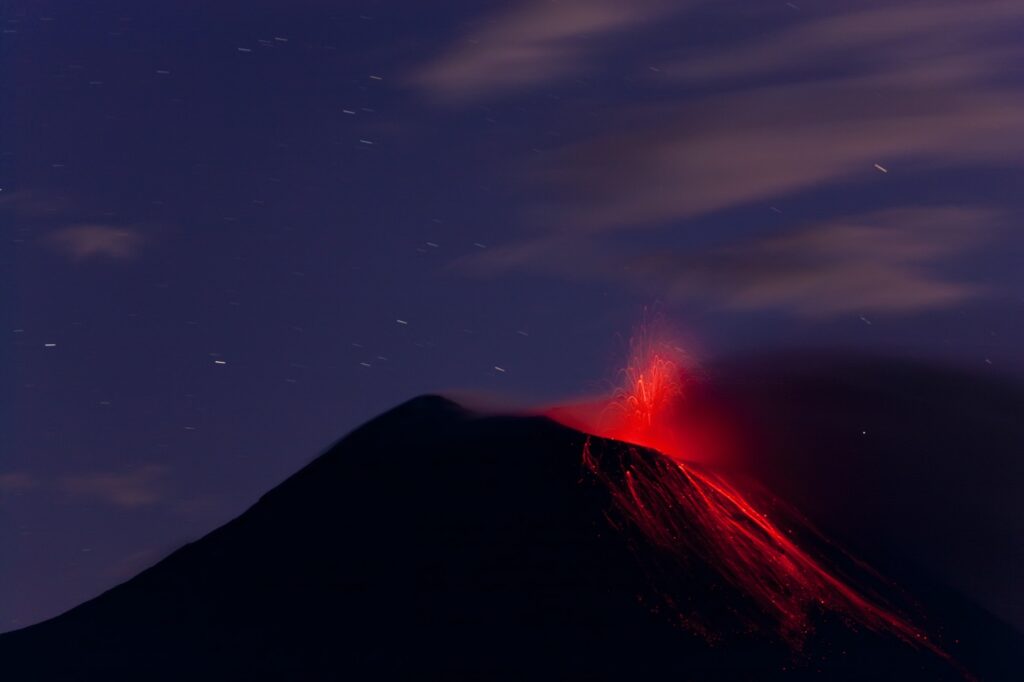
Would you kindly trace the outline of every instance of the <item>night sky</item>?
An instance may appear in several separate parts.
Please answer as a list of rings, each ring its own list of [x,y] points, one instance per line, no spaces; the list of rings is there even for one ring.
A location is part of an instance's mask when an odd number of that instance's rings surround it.
[[[1024,4],[1018,0],[587,0],[131,2],[9,0],[0,11],[0,213],[3,225],[0,370],[0,631],[28,625],[90,598],[231,518],[360,422],[419,393],[456,391],[505,397],[520,404],[548,403],[600,389],[614,376],[632,327],[651,309],[669,318],[696,361],[774,349],[836,348],[939,361],[981,373],[1021,376],[1024,341]]]

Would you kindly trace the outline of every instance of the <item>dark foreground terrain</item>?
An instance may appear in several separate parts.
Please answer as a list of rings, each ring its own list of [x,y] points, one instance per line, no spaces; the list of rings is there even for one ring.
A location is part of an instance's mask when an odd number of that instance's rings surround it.
[[[242,516],[170,556],[133,579],[50,621],[0,636],[0,677],[5,680],[671,679],[675,680],[868,679],[964,679],[965,669],[981,680],[1020,680],[1024,643],[1017,631],[979,606],[970,585],[971,567],[989,565],[946,555],[1017,544],[1016,538],[970,541],[994,512],[978,507],[987,476],[1019,485],[1020,419],[1019,391],[953,374],[869,363],[845,371],[722,368],[711,403],[736,415],[737,424],[766,454],[754,471],[829,531],[893,572],[916,604],[915,616],[955,661],[822,614],[798,648],[757,626],[698,635],[664,602],[665,591],[711,623],[730,623],[751,609],[742,593],[717,579],[716,567],[695,561],[664,585],[658,551],[617,515],[607,488],[580,464],[585,435],[541,417],[480,416],[440,397],[417,397],[362,427],[265,496]],[[1019,509],[1004,509],[1004,524],[985,533],[1012,532]],[[601,441],[599,451],[610,457],[622,445]],[[993,586],[984,598],[999,598],[998,571]],[[1004,469],[972,475],[972,466]],[[822,451],[839,464],[821,465]]]

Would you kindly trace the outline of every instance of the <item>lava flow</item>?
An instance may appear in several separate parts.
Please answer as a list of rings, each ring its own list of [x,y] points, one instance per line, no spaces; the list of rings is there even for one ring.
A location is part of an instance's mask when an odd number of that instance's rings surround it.
[[[815,616],[830,613],[849,625],[891,635],[906,642],[925,647],[948,658],[918,627],[841,578],[772,521],[720,473],[713,472],[700,451],[714,443],[687,415],[684,363],[675,347],[641,335],[632,345],[630,363],[624,371],[625,384],[610,400],[548,412],[556,420],[607,440],[587,438],[582,458],[587,469],[610,490],[619,517],[635,527],[655,546],[686,568],[701,560],[757,608],[761,621],[771,623],[781,637],[797,648],[814,628]],[[678,614],[696,631],[708,632],[706,627],[688,614]]]

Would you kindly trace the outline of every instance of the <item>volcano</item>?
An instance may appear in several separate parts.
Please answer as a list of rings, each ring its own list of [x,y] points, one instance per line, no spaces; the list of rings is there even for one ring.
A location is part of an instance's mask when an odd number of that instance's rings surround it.
[[[903,494],[911,508],[931,501],[877,482],[889,473],[905,483],[907,462],[894,454],[921,446],[940,470],[959,434],[975,434],[992,419],[1004,430],[996,446],[1010,452],[1021,443],[1017,423],[1003,418],[1021,405],[1014,389],[927,369],[869,363],[826,373],[818,365],[796,374],[773,362],[768,370],[735,364],[718,370],[716,388],[694,398],[721,423],[736,423],[737,447],[762,451],[759,466],[747,470],[858,550],[856,560],[786,505],[771,506],[773,542],[755,561],[790,561],[815,581],[835,580],[881,619],[851,617],[850,605],[812,604],[780,631],[773,595],[793,590],[753,591],[736,573],[775,577],[757,565],[722,565],[723,547],[745,538],[674,537],[701,526],[692,516],[701,512],[660,491],[674,487],[686,495],[726,494],[728,523],[749,524],[761,511],[748,513],[711,468],[689,475],[658,450],[581,431],[543,416],[479,414],[439,396],[416,397],[359,428],[263,497],[244,514],[99,597],[47,622],[0,636],[0,668],[9,680],[352,679],[605,679],[668,678],[687,680],[860,679],[1019,679],[1024,638],[963,591],[900,561],[900,548],[928,553],[899,531],[920,533],[919,522],[883,521],[879,508],[903,514],[894,500]],[[632,495],[650,514],[641,518],[623,499],[641,473],[652,477],[644,493]],[[826,448],[839,465],[829,468],[811,461]],[[864,559],[881,561],[888,579],[865,567]],[[866,513],[837,513],[838,498]],[[955,552],[965,540],[953,534],[947,548]],[[942,412],[969,404],[954,421]],[[879,442],[866,438],[867,430],[888,434]],[[956,395],[953,408],[935,396]],[[882,471],[873,478],[846,469]],[[935,524],[948,522],[938,509]]]

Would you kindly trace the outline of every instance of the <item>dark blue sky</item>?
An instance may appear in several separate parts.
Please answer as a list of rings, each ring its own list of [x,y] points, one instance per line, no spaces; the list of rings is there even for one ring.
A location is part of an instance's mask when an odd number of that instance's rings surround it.
[[[454,390],[494,393],[525,402],[548,402],[594,390],[612,377],[632,327],[652,305],[669,317],[698,361],[764,349],[837,347],[940,360],[984,372],[1020,375],[1024,332],[1023,54],[1024,6],[1017,0],[860,1],[563,0],[319,2],[12,2],[3,9],[0,204],[4,225],[2,323],[3,427],[0,448],[0,630],[27,625],[94,595],[233,516],[356,424],[417,393]]]

